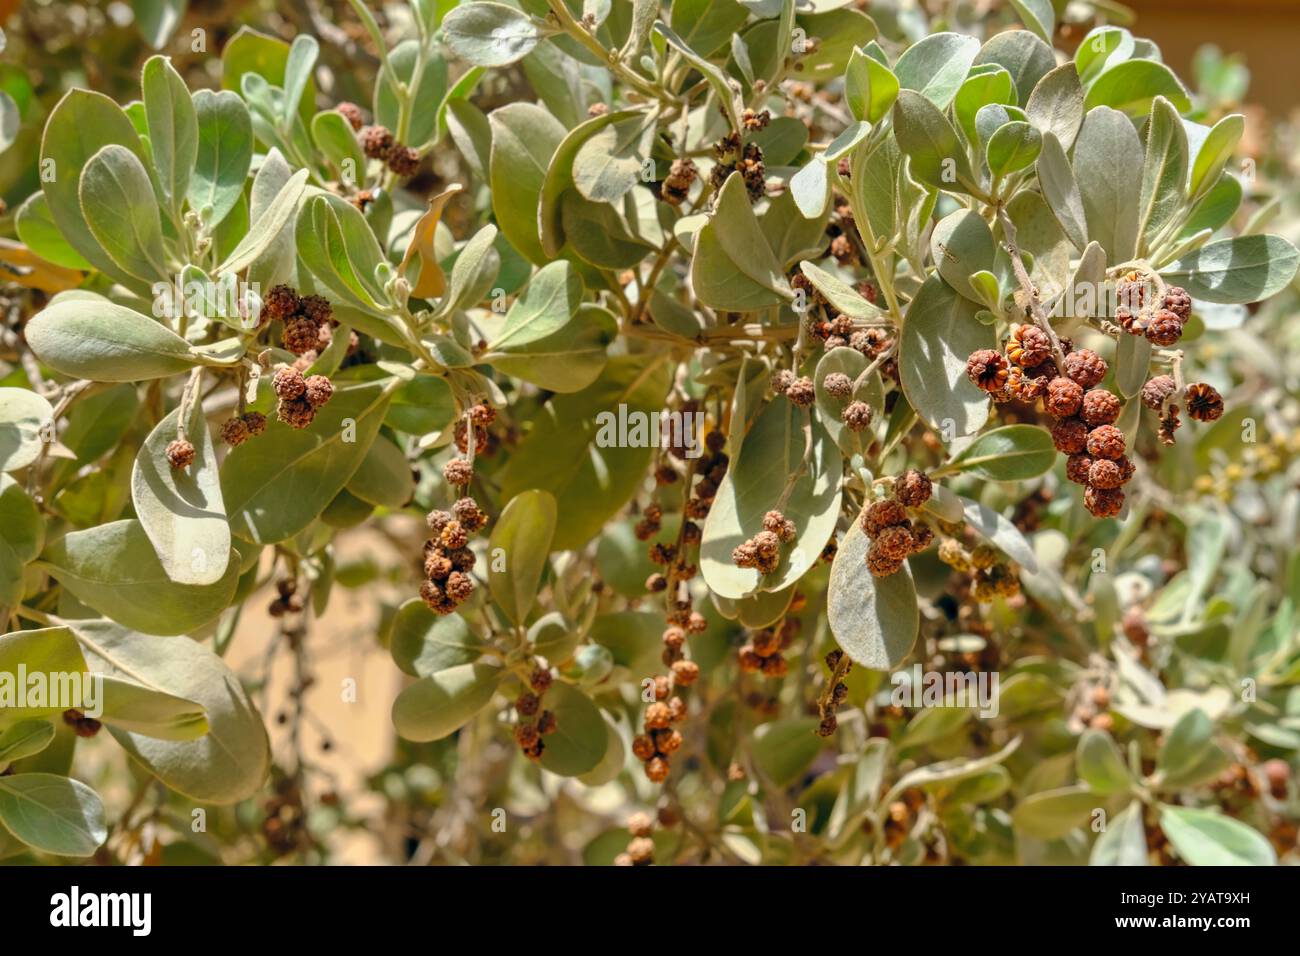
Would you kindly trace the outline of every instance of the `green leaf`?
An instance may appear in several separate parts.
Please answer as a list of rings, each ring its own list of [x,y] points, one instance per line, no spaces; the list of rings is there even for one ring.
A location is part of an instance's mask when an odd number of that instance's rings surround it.
[[[246,106],[238,94],[228,91],[198,90],[191,96],[198,123],[197,159],[188,185],[188,199],[190,207],[201,215],[208,211],[204,220],[209,228],[222,222],[239,200],[252,158],[253,142],[251,119]]]
[[[451,424],[456,415],[455,399],[445,379],[431,375],[418,375],[408,382],[403,383],[394,394],[385,418],[385,424],[411,435],[421,435],[442,430]]]
[[[1142,815],[1142,803],[1134,800],[1121,812],[1113,817],[1094,845],[1089,860],[1089,866],[1144,866],[1148,864],[1147,847]]]
[[[538,214],[539,201],[551,161],[566,133],[563,125],[542,107],[529,103],[513,103],[493,111],[489,117],[491,131],[490,178],[492,202],[497,224],[510,244],[533,263],[543,266],[552,259],[542,247],[539,235]]]
[[[1027,28],[1049,45],[1053,42],[1053,37],[1055,29],[1055,11],[1052,0],[1009,0],[1020,18]]]
[[[140,524],[152,543],[155,555],[169,578],[180,585],[211,585],[224,578],[231,551],[231,537],[222,499],[216,454],[199,401],[194,401],[186,425],[186,436],[195,449],[195,461],[186,469],[173,469],[164,454],[169,443],[178,437],[180,407],[172,411],[156,425],[137,453],[131,475],[132,498]]]
[[[338,172],[342,182],[360,183],[367,162],[357,138],[347,119],[335,110],[326,110],[317,113],[312,120],[310,130],[313,142]]]
[[[378,434],[345,487],[359,499],[375,505],[393,508],[401,508],[411,501],[415,491],[412,467],[405,454],[394,442],[382,435]]]
[[[900,87],[899,79],[888,67],[855,48],[849,60],[845,75],[845,96],[851,112],[856,119],[876,124],[887,115],[897,97]]]
[[[262,717],[236,675],[216,654],[197,642],[183,638],[165,640],[139,633],[103,620],[78,620],[69,623],[98,671],[129,678],[177,698],[199,704],[207,718],[208,734],[194,740],[166,740],[108,723],[112,736],[136,761],[170,789],[204,803],[231,804],[249,798],[262,788],[270,768],[270,748]]]
[[[337,196],[317,193],[302,204],[296,226],[297,253],[316,278],[339,298],[350,304],[374,312],[384,313],[387,295],[375,278],[376,266],[388,262],[364,215],[347,201]]]
[[[878,319],[884,314],[869,302],[844,280],[818,266],[814,262],[806,260],[800,263],[800,269],[804,275],[835,310],[856,319],[873,320]]]
[[[1079,45],[1075,54],[1075,65],[1082,81],[1088,83],[1094,79],[1109,65],[1125,61],[1134,55],[1135,41],[1130,31],[1121,27],[1109,26],[1099,26],[1090,31]]]
[[[36,558],[43,546],[45,529],[44,520],[36,504],[24,491],[21,485],[8,475],[0,475],[0,527],[4,527],[4,534],[0,536],[0,606],[12,607],[20,602],[24,592],[23,576],[25,566]],[[4,434],[5,426],[0,426],[0,437]],[[0,403],[4,390],[0,390]]]
[[[27,342],[43,363],[70,377],[106,382],[124,382],[167,377],[189,369],[198,362],[185,341],[158,322],[130,309],[102,299],[56,297],[49,306],[30,320],[25,330]]]
[[[819,418],[781,398],[766,405],[749,428],[722,481],[703,528],[699,562],[701,573],[713,592],[727,598],[741,599],[757,590],[781,591],[799,579],[815,564],[833,532],[839,510],[842,458]],[[797,538],[782,547],[781,559],[774,573],[763,577],[756,569],[737,568],[732,560],[732,550],[762,530],[764,514],[777,506],[791,484],[782,512],[797,525]]]
[[[994,429],[975,438],[951,463],[951,467],[962,472],[969,472],[991,481],[1019,481],[1036,477],[1049,471],[1055,463],[1056,453],[1050,434],[1042,428],[1029,425],[1012,425]]]
[[[249,230],[223,263],[217,268],[218,272],[238,273],[250,265],[271,246],[285,225],[293,219],[298,211],[298,204],[305,190],[309,171],[301,168],[290,177],[264,212],[251,223]]]
[[[1182,285],[1195,298],[1218,303],[1251,303],[1269,298],[1289,284],[1294,277],[1300,258],[1295,246],[1285,239],[1274,235],[1244,235],[1217,240],[1206,245],[1161,271],[1162,276],[1168,283]]]
[[[140,161],[130,149],[113,143],[104,147],[91,158],[82,172],[79,187],[79,199],[86,224],[95,239],[114,262],[125,272],[143,281],[153,282],[167,277],[159,212],[149,175]]]
[[[442,23],[442,38],[454,55],[474,65],[486,67],[502,67],[516,62],[531,52],[543,36],[531,18],[519,10],[499,3],[489,2],[475,2],[456,7],[447,14]]]
[[[221,488],[234,535],[261,545],[285,540],[306,528],[345,485],[360,466],[384,418],[393,386],[385,382],[339,388],[307,429],[296,429],[277,420],[269,421],[265,436],[232,450],[221,468]]]
[[[919,628],[919,615],[916,592],[910,567],[905,563],[902,569],[888,577],[876,578],[865,564],[870,541],[856,519],[839,544],[832,566],[827,598],[829,624],[837,642],[855,663],[874,670],[891,670],[905,659],[915,643]]]
[[[902,89],[919,92],[940,110],[946,109],[953,101],[979,51],[979,41],[973,37],[951,32],[940,32],[925,37],[907,48],[896,62],[893,70]]]
[[[720,191],[713,215],[697,234],[691,269],[692,284],[699,300],[710,307],[738,311],[745,311],[777,305],[792,297],[793,293],[772,250],[764,236],[750,204],[742,177],[732,174]]]
[[[970,192],[973,177],[966,154],[953,127],[938,107],[919,93],[904,88],[893,108],[895,134],[899,147],[909,156],[911,173],[919,181],[940,190]]]
[[[1051,46],[1028,30],[1009,30],[994,35],[982,46],[974,60],[974,65],[996,64],[1006,69],[1011,75],[1016,86],[1018,103],[1027,103],[1034,88],[1045,75],[1057,66],[1056,59]]]
[[[987,395],[970,382],[965,373],[967,359],[975,350],[998,347],[995,332],[976,318],[978,305],[962,297],[937,276],[931,276],[921,287],[908,307],[901,335],[899,365],[903,389],[912,407],[929,425],[944,434],[959,437],[973,434],[983,427],[988,417],[989,401]]]
[[[986,160],[992,175],[1001,176],[1026,168],[1035,161],[1041,150],[1041,134],[1027,122],[1011,122],[1000,127],[989,140],[986,150]]]
[[[245,74],[254,74],[264,87],[276,87],[286,91],[291,83],[287,80],[291,48],[289,44],[277,38],[244,26],[222,48],[222,87],[227,90],[241,90],[245,85]],[[297,106],[304,125],[309,122],[315,110],[315,83],[308,77]],[[267,117],[278,125],[278,114]]]
[[[139,521],[128,518],[70,534],[48,546],[41,558],[41,563],[76,599],[125,626],[148,634],[173,635],[189,633],[214,620],[231,602],[239,574],[238,560],[229,561],[222,578],[209,585],[180,584],[171,580],[155,554],[154,548]]]
[[[11,681],[16,681],[20,667],[24,667],[29,674],[84,674],[87,670],[87,664],[71,631],[65,625],[39,629],[17,630],[0,636],[0,672],[9,676]],[[61,713],[70,706],[82,705],[85,710],[92,710],[95,702],[89,699],[85,685],[74,682],[70,685],[70,693],[80,690],[83,700],[38,701],[30,698],[24,708],[10,702],[4,710],[6,720],[48,716]]]
[[[92,267],[69,243],[55,224],[50,212],[48,201],[43,192],[36,192],[27,198],[15,213],[14,224],[19,240],[38,256],[52,263],[68,268],[87,270]]]
[[[997,252],[989,226],[980,215],[972,210],[958,210],[939,221],[935,226],[930,239],[931,254],[939,274],[949,286],[966,298],[985,306],[989,305],[972,285],[970,279],[973,274],[994,269]]]
[[[161,49],[167,45],[183,18],[188,6],[188,0],[132,0],[131,7],[134,13],[136,23],[144,39],[155,49]]]
[[[589,201],[602,203],[616,203],[640,181],[643,157],[648,155],[654,128],[639,111],[628,119],[605,125],[580,144],[573,159],[572,172],[573,181],[578,191]]]
[[[1145,248],[1184,210],[1184,187],[1188,173],[1188,148],[1186,132],[1178,113],[1165,97],[1156,97],[1147,127],[1146,152],[1143,172],[1139,216],[1139,234]]]
[[[650,244],[631,235],[626,224],[615,208],[609,204],[589,202],[576,191],[568,191],[561,198],[560,210],[563,232],[573,251],[584,261],[597,268],[607,270],[620,270],[634,267],[656,250]]]
[[[1157,770],[1164,776],[1177,778],[1198,764],[1212,746],[1213,722],[1200,708],[1192,708],[1184,713],[1168,732],[1162,745],[1157,760]]]
[[[816,735],[818,720],[812,717],[802,717],[775,721],[760,725],[754,732],[752,748],[754,762],[761,773],[779,787],[788,787],[798,780],[822,751],[822,739]]]
[[[616,437],[621,405],[626,405],[628,414],[659,415],[668,386],[668,369],[661,363],[648,364],[642,356],[612,358],[600,378],[580,392],[552,397],[535,420],[533,426],[500,473],[502,502],[532,487],[551,492],[565,521],[557,529],[552,549],[565,550],[582,547],[599,533],[606,521],[634,495],[654,454],[654,448],[622,446]]]
[[[474,663],[488,646],[459,614],[437,615],[418,598],[411,598],[399,608],[394,618],[389,646],[394,661],[402,671],[415,677],[424,677],[455,666]]]
[[[1277,864],[1275,851],[1267,839],[1252,827],[1216,811],[1164,805],[1160,810],[1160,826],[1181,859],[1193,866],[1272,866]]]
[[[1143,170],[1143,147],[1132,122],[1126,115],[1103,105],[1090,110],[1086,115],[1075,145],[1075,171],[1089,230],[1089,238],[1098,242],[1105,251],[1109,262],[1119,263],[1127,261],[1136,255]]]
[[[1038,792],[1022,799],[1012,812],[1011,816],[1014,827],[1026,835],[1037,839],[1048,840],[1057,839],[1088,822],[1090,814],[1101,805],[1099,798],[1085,787],[1074,786]]]
[[[1047,205],[1066,236],[1080,252],[1088,245],[1089,232],[1087,218],[1079,185],[1063,147],[1052,133],[1044,132],[1042,148],[1036,166],[1040,186]]]
[[[1233,113],[1223,117],[1208,130],[1193,138],[1190,134],[1194,124],[1183,123],[1188,134],[1189,144],[1195,144],[1190,150],[1191,162],[1190,180],[1188,186],[1188,195],[1194,199],[1202,197],[1215,184],[1233,153],[1245,130],[1245,118],[1241,114]]]
[[[25,773],[0,778],[0,824],[21,842],[43,852],[61,856],[88,857],[108,838],[102,803],[94,790],[79,781],[49,773]]]
[[[113,674],[100,674],[103,684],[103,707],[99,718],[111,727],[156,739],[175,741],[191,741],[199,738],[210,732],[203,707],[196,702],[179,697],[130,677]]]
[[[102,94],[74,88],[60,100],[47,120],[41,150],[41,164],[51,164],[56,173],[53,177],[42,177],[42,187],[52,220],[66,241],[79,255],[96,268],[142,291],[148,287],[123,272],[105,252],[88,227],[82,213],[79,195],[80,175],[94,155],[107,145],[115,144],[127,147],[147,169],[150,165],[136,132],[126,114],[110,99]]]
[[[1156,97],[1166,97],[1180,113],[1190,110],[1191,104],[1185,89],[1170,68],[1162,63],[1145,59],[1133,59],[1109,67],[1090,83],[1085,99],[1085,106],[1090,112],[1094,107],[1105,106],[1118,110],[1133,118],[1147,116]]]
[[[466,724],[481,710],[489,704],[504,674],[501,668],[482,663],[467,663],[448,668],[421,678],[408,686],[397,696],[392,707],[392,720],[398,734],[407,740],[425,742],[445,738]]]
[[[1131,790],[1134,784],[1132,777],[1114,740],[1105,731],[1086,729],[1079,739],[1076,751],[1076,767],[1080,777],[1094,793],[1106,796]]]
[[[562,776],[577,776],[591,771],[600,764],[607,751],[609,737],[604,719],[599,710],[586,694],[572,685],[564,682],[556,682],[546,691],[543,706],[555,716],[556,730],[544,737],[544,749],[539,762],[544,769]]]
[[[187,194],[190,177],[196,163],[199,137],[197,116],[190,93],[184,81],[166,56],[153,56],[145,64],[142,75],[142,91],[151,151],[164,197],[168,201],[174,218]]]
[[[583,282],[571,263],[559,260],[539,270],[508,312],[502,330],[480,358],[507,373],[558,392],[574,392],[589,386],[599,375],[606,361],[606,348],[616,335],[616,322],[606,310],[596,306],[583,307],[581,300],[584,294]]]
[[[511,498],[493,527],[489,547],[490,555],[504,555],[504,569],[497,570],[494,559],[488,575],[488,582],[493,598],[511,621],[520,626],[525,622],[536,598],[557,525],[557,507],[555,497],[547,491],[532,489]]]
[[[562,196],[574,186],[574,162],[579,152],[587,142],[612,124],[639,116],[639,112],[631,110],[619,110],[588,119],[563,136],[546,166],[540,196],[539,222],[542,248],[549,257],[559,256],[565,242],[560,203]]]
[[[55,734],[54,726],[48,720],[34,719],[24,719],[12,724],[0,732],[0,766],[6,766],[24,758],[41,752],[54,740]]]
[[[704,57],[717,51],[746,21],[748,14],[744,7],[733,0],[673,0],[669,19],[672,29],[680,34],[680,40]]]
[[[0,387],[0,471],[6,472],[19,470],[28,466],[38,457],[44,440],[41,430],[52,423],[53,409],[45,398],[25,388],[9,387]]]
[[[984,107],[990,105],[1014,105],[1016,96],[1011,75],[1004,69],[992,63],[972,71],[962,84],[953,102],[953,112],[959,127],[970,144],[978,143],[977,115]]]
[[[604,718],[606,741],[604,754],[596,766],[578,777],[579,782],[588,787],[597,787],[613,781],[623,770],[626,758],[626,748],[622,736],[611,720]],[[657,5],[658,0],[651,0]]]
[[[1065,63],[1046,74],[1036,85],[1025,107],[1026,118],[1040,133],[1052,132],[1067,151],[1072,145],[1084,116],[1084,92],[1075,66],[1071,63]]]
[[[827,375],[834,373],[846,374],[855,384],[868,365],[868,359],[858,350],[843,346],[827,350],[818,362],[814,375],[814,384],[820,419],[827,432],[846,455],[863,452],[863,441],[841,421],[841,412],[847,401],[863,401],[872,408],[877,422],[883,413],[885,403],[882,383],[878,373],[873,373],[853,393],[851,397],[843,402],[826,392],[823,384]]]
[[[898,750],[926,745],[937,740],[950,739],[974,716],[974,711],[967,707],[947,706],[923,708],[909,721],[897,743]]]

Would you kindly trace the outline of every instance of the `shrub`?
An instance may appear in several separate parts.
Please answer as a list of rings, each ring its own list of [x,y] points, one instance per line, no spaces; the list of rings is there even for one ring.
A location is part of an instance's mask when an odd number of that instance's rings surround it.
[[[269,612],[300,676],[283,719],[301,724],[313,622],[342,585],[377,590],[381,573],[406,595],[374,629],[408,680],[391,705],[394,729],[408,744],[376,783],[416,827],[432,828],[424,767],[506,805],[538,777],[568,778],[591,862],[1271,862],[1294,847],[1296,556],[1256,541],[1238,513],[1187,485],[1255,426],[1250,383],[1213,361],[1228,305],[1263,301],[1292,284],[1298,253],[1285,238],[1239,227],[1243,188],[1229,165],[1245,125],[1239,113],[1207,118],[1150,41],[1098,24],[1069,53],[1053,49],[1053,4],[1013,3],[1023,18],[968,34],[926,26],[919,14],[768,2],[585,4],[412,1],[407,29],[353,6],[379,61],[368,106],[328,101],[318,40],[240,30],[221,49],[221,90],[194,89],[165,55],[145,62],[136,101],[73,88],[49,112],[39,150],[40,185],[13,217],[31,296],[0,398],[4,549],[0,551],[0,672],[103,675],[101,707],[12,696],[0,713],[0,851],[89,856],[106,840],[105,812],[95,791],[72,776],[76,739],[108,733],[177,806],[237,804],[262,835],[250,852],[227,815],[214,824],[229,860],[327,859],[319,828],[350,824],[300,751],[274,762],[255,698],[222,659],[243,617]],[[529,861],[545,854],[525,832],[491,847],[505,809],[464,820],[449,858]],[[380,529],[406,550],[396,567],[343,573],[334,545],[359,525]],[[1268,508],[1285,499],[1294,418],[1264,428],[1278,465],[1254,476]],[[616,798],[627,832],[589,797],[605,786]],[[190,840],[182,815],[160,842]],[[101,851],[131,859],[126,837]]]

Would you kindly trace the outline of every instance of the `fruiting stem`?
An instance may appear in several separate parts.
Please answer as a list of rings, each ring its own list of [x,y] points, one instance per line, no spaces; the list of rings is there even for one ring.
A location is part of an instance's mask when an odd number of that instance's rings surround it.
[[[1017,229],[1007,214],[1003,204],[999,203],[997,207],[997,215],[1003,229],[1004,238],[1018,283],[1027,298],[1030,314],[1036,324],[1049,338],[1054,362],[1059,370],[1064,369],[1064,355],[1059,339],[1042,308],[1041,301],[1024,265],[1017,242]]]
[[[606,65],[609,70],[629,85],[647,97],[671,104],[674,100],[665,93],[657,89],[624,64],[617,53],[609,50],[574,18],[562,0],[548,0],[548,6],[559,24],[566,32],[598,57],[602,64]]]

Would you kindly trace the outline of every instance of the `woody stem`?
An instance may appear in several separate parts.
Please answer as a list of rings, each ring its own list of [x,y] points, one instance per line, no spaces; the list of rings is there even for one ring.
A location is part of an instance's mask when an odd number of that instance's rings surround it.
[[[1049,338],[1054,362],[1060,372],[1064,367],[1064,355],[1060,342],[1043,309],[1037,292],[1026,270],[1017,242],[1017,229],[1007,214],[1003,204],[999,203],[997,207],[997,215],[1003,230],[1004,238],[1016,278],[1027,300],[1030,314],[1034,322]]]

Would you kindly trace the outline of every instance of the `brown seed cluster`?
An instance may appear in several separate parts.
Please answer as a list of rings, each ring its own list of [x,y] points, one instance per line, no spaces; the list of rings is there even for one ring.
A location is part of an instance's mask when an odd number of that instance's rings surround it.
[[[825,692],[818,699],[818,712],[820,720],[817,732],[819,736],[826,737],[833,735],[838,726],[836,711],[848,698],[848,686],[842,680],[851,671],[852,663],[841,649],[836,648],[827,654],[825,662],[831,673]]]
[[[1169,347],[1178,342],[1191,312],[1191,297],[1181,286],[1168,287],[1159,299],[1137,272],[1130,272],[1117,282],[1118,304],[1115,317],[1121,328],[1129,334],[1146,337],[1154,346]]]
[[[1206,383],[1194,383],[1187,386],[1184,395],[1188,415],[1195,420],[1203,422],[1211,422],[1220,418],[1224,412],[1224,405],[1223,398],[1216,389]]]
[[[529,688],[516,698],[515,706],[518,717],[514,732],[515,740],[524,756],[533,761],[540,759],[545,749],[544,737],[555,732],[559,725],[554,712],[542,708],[543,698],[553,682],[553,676],[550,670],[535,664],[529,678]]]
[[[926,549],[934,540],[934,531],[928,524],[912,522],[907,509],[920,507],[931,497],[933,486],[928,476],[916,469],[909,469],[894,480],[894,497],[875,501],[864,510],[859,519],[863,531],[872,539],[866,558],[867,566],[875,577],[886,577],[898,572],[908,557]]]
[[[672,694],[672,681],[667,678],[655,678],[655,700],[647,705],[643,717],[643,732],[632,740],[632,750],[635,756],[642,761],[647,778],[655,783],[663,783],[670,771],[670,757],[683,745],[683,736],[673,725],[681,722],[687,715],[687,706],[683,698]]]
[[[464,415],[458,418],[453,431],[454,442],[461,454],[468,454],[470,425],[473,426],[475,454],[482,454],[490,450],[491,440],[487,429],[496,419],[496,409],[483,401],[469,408],[468,421]]]
[[[331,342],[334,323],[332,307],[328,300],[318,295],[299,296],[291,286],[280,285],[273,288],[263,304],[262,317],[280,321],[282,325],[282,343],[285,349],[299,356],[317,353]]]
[[[1125,497],[1122,487],[1133,477],[1134,467],[1125,454],[1125,437],[1113,424],[1119,417],[1122,407],[1118,396],[1099,386],[1109,370],[1104,358],[1088,348],[1075,349],[1062,339],[1064,358],[1060,375],[1050,357],[1028,369],[1025,364],[1041,356],[1037,346],[1048,340],[1046,333],[1034,327],[1019,326],[1013,333],[1006,358],[993,350],[979,350],[969,357],[966,374],[975,385],[991,393],[996,401],[1016,400],[1030,402],[1041,396],[1044,410],[1056,420],[1049,431],[1056,449],[1067,456],[1066,473],[1069,480],[1085,486],[1084,504],[1096,517],[1111,517],[1121,512]],[[1027,387],[1027,382],[1039,382],[1039,386]],[[1031,335],[1030,329],[1043,336]]]
[[[762,150],[757,143],[749,142],[742,144],[739,134],[733,133],[713,145],[716,161],[712,171],[710,182],[715,192],[720,191],[727,179],[735,172],[741,175],[751,202],[756,202],[766,194],[765,169]]]
[[[471,497],[460,497],[449,510],[434,510],[427,515],[427,522],[431,535],[424,545],[424,574],[426,579],[420,589],[420,596],[433,612],[440,615],[450,614],[473,593],[475,586],[470,574],[476,559],[468,544],[470,535],[483,529],[487,523],[487,516]]]
[[[780,562],[783,545],[790,544],[797,536],[797,528],[794,522],[777,509],[766,512],[763,521],[763,530],[732,550],[732,563],[739,568],[752,568],[758,570],[763,577],[775,572]]]
[[[225,442],[233,447],[237,446],[254,437],[260,436],[266,430],[266,416],[258,412],[247,412],[241,415],[235,416],[223,423],[220,432],[222,438]]]
[[[165,449],[165,456],[171,468],[175,470],[182,470],[187,468],[195,461],[196,451],[192,443],[182,438],[177,438],[169,443]]]
[[[292,613],[300,613],[304,606],[302,600],[297,594],[298,583],[294,577],[278,579],[276,583],[277,595],[268,607],[268,614],[274,618],[280,618]]]
[[[674,160],[672,164],[668,175],[659,186],[659,198],[670,205],[678,206],[688,198],[690,188],[698,177],[698,169],[693,161],[688,158]]]
[[[63,711],[62,718],[65,724],[71,728],[78,737],[88,738],[96,736],[102,727],[102,723],[97,719],[86,717],[81,711],[74,709]]]
[[[1019,570],[1016,565],[1004,559],[994,547],[982,543],[968,550],[956,536],[943,538],[937,552],[939,560],[967,578],[962,587],[969,587],[970,593],[979,603],[989,603],[997,596],[1010,598],[1020,594]]]
[[[419,169],[420,157],[418,150],[395,141],[392,132],[383,126],[373,125],[359,129],[359,140],[365,155],[369,158],[383,161],[392,172],[401,177],[410,177]]]
[[[788,662],[782,653],[793,644],[801,629],[800,619],[787,617],[778,625],[755,631],[749,641],[738,650],[738,660],[741,670],[746,673],[759,673],[768,678],[784,677],[788,672]]]
[[[628,817],[627,826],[631,838],[624,852],[618,855],[613,862],[617,866],[648,866],[654,863],[654,843],[652,838],[655,819],[648,813],[639,812]]]
[[[306,428],[312,423],[319,409],[329,401],[333,393],[333,385],[325,375],[304,376],[298,368],[293,366],[282,366],[275,371],[272,383],[277,399],[277,416],[280,421],[297,429]]]

